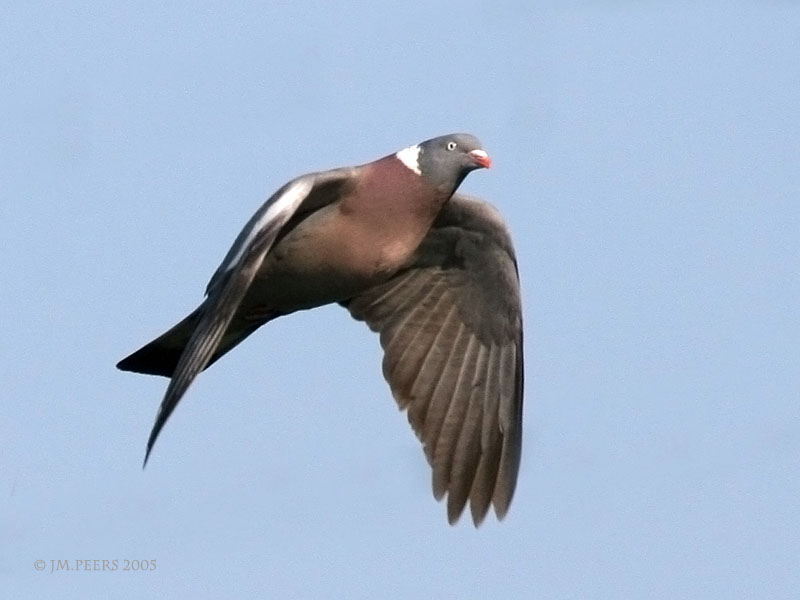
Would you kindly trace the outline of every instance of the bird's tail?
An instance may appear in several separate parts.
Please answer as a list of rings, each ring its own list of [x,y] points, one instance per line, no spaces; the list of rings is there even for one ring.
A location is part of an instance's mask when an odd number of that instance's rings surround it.
[[[122,360],[116,366],[120,370],[168,377],[172,377],[174,371],[186,345],[193,332],[202,313],[204,304],[195,310],[171,329]],[[206,368],[212,364],[248,336],[265,322],[279,315],[275,314],[261,320],[245,324],[233,323],[223,338],[217,350],[209,362]]]
[[[116,365],[119,370],[171,377],[186,344],[195,328],[202,310],[201,306],[165,333],[125,358]]]

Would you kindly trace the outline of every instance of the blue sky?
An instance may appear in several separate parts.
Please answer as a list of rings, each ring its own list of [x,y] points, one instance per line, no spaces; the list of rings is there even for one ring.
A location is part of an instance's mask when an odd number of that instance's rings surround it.
[[[800,585],[800,317],[800,6],[789,2],[652,3],[410,2],[396,4],[194,3],[124,7],[111,3],[15,3],[0,24],[0,236],[6,249],[0,262],[0,321],[5,342],[0,349],[0,582],[8,598],[276,597],[295,598],[795,598]],[[365,162],[432,136],[463,129],[482,138],[495,167],[470,176],[461,190],[487,198],[501,209],[515,238],[524,295],[527,382],[523,463],[515,502],[505,522],[451,527],[430,492],[430,474],[420,448],[382,379],[378,338],[335,306],[274,321],[198,379],[162,433],[146,471],[140,470],[145,443],[167,380],[117,372],[113,364],[192,310],[236,234],[265,197],[290,178],[303,172]],[[50,560],[119,560],[118,571],[50,573]],[[124,560],[156,560],[155,572],[122,572]]]

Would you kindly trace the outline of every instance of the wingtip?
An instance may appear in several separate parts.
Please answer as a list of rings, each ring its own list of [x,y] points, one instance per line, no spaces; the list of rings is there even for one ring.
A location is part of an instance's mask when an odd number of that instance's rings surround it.
[[[493,503],[494,512],[498,521],[502,521],[506,516],[509,510],[510,506],[510,500],[508,504],[503,504],[496,502]]]
[[[488,511],[478,512],[474,510],[473,511],[471,506],[471,518],[474,528],[478,530],[484,521]],[[462,507],[460,511],[451,513],[449,510],[447,516],[449,525],[454,526],[458,523],[466,507]]]
[[[461,513],[454,514],[449,511],[448,510],[447,518],[449,526],[453,526],[457,525],[461,515]]]
[[[148,439],[145,456],[143,462],[142,468],[144,469],[147,464],[159,432],[160,428],[157,423],[153,428],[150,435]]]
[[[479,528],[484,521],[488,511],[486,510],[481,510],[474,502],[470,502],[470,506],[472,521],[475,528]]]

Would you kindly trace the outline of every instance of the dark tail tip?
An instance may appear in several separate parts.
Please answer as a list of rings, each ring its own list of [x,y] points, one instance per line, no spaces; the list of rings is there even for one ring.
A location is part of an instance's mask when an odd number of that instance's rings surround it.
[[[115,365],[119,370],[144,374],[157,375],[171,377],[173,373],[181,354],[182,349],[178,348],[166,348],[155,345],[151,343],[138,350],[120,361]]]

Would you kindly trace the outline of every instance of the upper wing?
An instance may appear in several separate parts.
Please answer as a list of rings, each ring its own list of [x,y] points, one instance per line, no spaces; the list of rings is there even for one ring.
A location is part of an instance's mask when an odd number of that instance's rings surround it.
[[[264,259],[277,240],[291,225],[290,221],[335,201],[354,173],[353,169],[345,168],[302,176],[287,183],[265,202],[247,223],[208,284],[206,292],[208,296],[201,309],[195,328],[178,361],[160,406],[147,446],[145,464],[159,433],[177,404],[195,378],[205,367],[213,355]]]
[[[384,350],[383,371],[399,406],[408,409],[409,422],[423,443],[425,454],[433,469],[433,491],[437,500],[448,494],[448,520],[455,523],[469,499],[473,521],[478,526],[492,503],[499,518],[506,514],[515,489],[521,452],[523,389],[522,320],[519,281],[514,252],[508,232],[497,211],[488,204],[456,195],[447,203],[407,267],[390,280],[345,303],[354,318],[366,321],[372,330],[380,332],[380,341]]]

